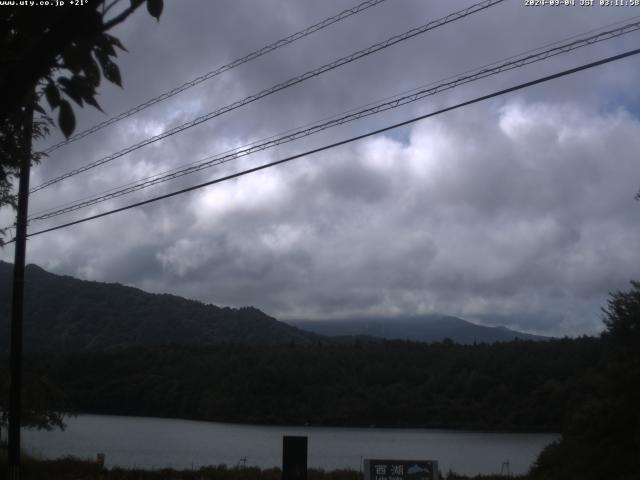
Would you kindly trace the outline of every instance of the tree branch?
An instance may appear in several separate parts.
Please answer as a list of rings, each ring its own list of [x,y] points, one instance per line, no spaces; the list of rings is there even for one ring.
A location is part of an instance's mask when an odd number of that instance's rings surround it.
[[[134,12],[140,7],[145,0],[133,0],[131,6],[112,19],[107,22],[103,24],[102,32],[106,32],[115,26],[121,23],[125,20]]]
[[[113,0],[109,5],[105,7],[106,1],[106,0],[103,3],[103,10],[102,15],[103,13],[103,18],[114,6],[120,2],[120,0]]]

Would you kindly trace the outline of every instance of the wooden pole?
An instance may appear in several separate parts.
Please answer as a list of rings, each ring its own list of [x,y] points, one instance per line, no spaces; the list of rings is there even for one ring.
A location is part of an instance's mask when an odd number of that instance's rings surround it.
[[[24,112],[22,145],[18,197],[16,228],[11,319],[10,360],[9,422],[8,441],[8,476],[10,480],[20,480],[20,434],[21,412],[22,365],[24,280],[26,249],[29,183],[32,143],[33,115],[33,98],[31,98]]]

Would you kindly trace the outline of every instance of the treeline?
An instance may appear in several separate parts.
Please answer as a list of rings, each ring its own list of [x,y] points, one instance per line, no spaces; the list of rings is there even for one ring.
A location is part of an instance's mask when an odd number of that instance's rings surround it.
[[[26,359],[27,368],[52,381],[78,412],[187,418],[204,420],[272,424],[423,427],[514,431],[560,431],[569,411],[586,395],[602,357],[602,343],[598,338],[584,338],[540,342],[518,341],[489,345],[460,345],[449,342],[429,344],[394,341],[349,345],[286,346],[264,347],[230,344],[201,348],[178,346],[127,349],[112,353],[93,353],[31,356]]]
[[[544,449],[531,472],[533,478],[547,479],[616,480],[640,480],[640,283],[632,280],[630,291],[612,293],[603,314],[606,328],[601,337],[601,356],[597,370],[584,378],[585,394],[573,405],[564,421],[561,440]]]

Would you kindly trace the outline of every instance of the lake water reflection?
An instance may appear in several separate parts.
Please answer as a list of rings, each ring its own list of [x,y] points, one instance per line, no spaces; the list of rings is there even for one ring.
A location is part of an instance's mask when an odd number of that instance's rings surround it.
[[[38,455],[49,458],[71,455],[83,458],[94,458],[99,451],[105,453],[107,467],[118,466],[154,469],[164,467],[187,468],[221,464],[236,465],[245,456],[247,465],[270,467],[282,465],[282,435],[307,435],[309,440],[308,466],[327,469],[346,468],[359,469],[363,458],[433,459],[438,460],[442,471],[452,470],[469,475],[484,473],[499,473],[503,462],[509,461],[512,473],[522,473],[527,470],[543,447],[558,437],[553,434],[523,434],[467,432],[446,430],[261,426],[229,424],[169,419],[93,415],[82,415],[67,420],[67,429],[63,432],[23,431],[23,443],[26,449]]]

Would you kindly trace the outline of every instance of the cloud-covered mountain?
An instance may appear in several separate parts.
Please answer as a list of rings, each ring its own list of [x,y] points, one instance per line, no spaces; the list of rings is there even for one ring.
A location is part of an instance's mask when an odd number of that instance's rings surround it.
[[[363,336],[379,338],[408,340],[422,342],[433,342],[451,339],[457,343],[470,344],[475,342],[480,343],[490,343],[513,340],[517,338],[524,340],[544,340],[549,338],[516,331],[502,326],[489,327],[473,323],[453,316],[437,315],[412,316],[411,317],[381,318],[302,321],[290,321],[289,324],[300,329],[331,337],[354,336]]]
[[[349,343],[356,340],[403,339],[421,342],[441,341],[448,338],[458,343],[509,341],[515,338],[536,340],[546,338],[518,332],[502,327],[488,327],[475,324],[456,317],[437,315],[395,318],[372,318],[356,320],[298,321],[282,322],[253,307],[231,308],[214,306],[168,294],[154,294],[115,283],[92,282],[50,273],[35,265],[28,265],[26,269],[24,338],[26,351],[104,351],[135,346],[153,346],[171,344],[204,346],[225,342],[264,345],[334,343]],[[12,264],[0,262],[0,349],[8,349]]]

